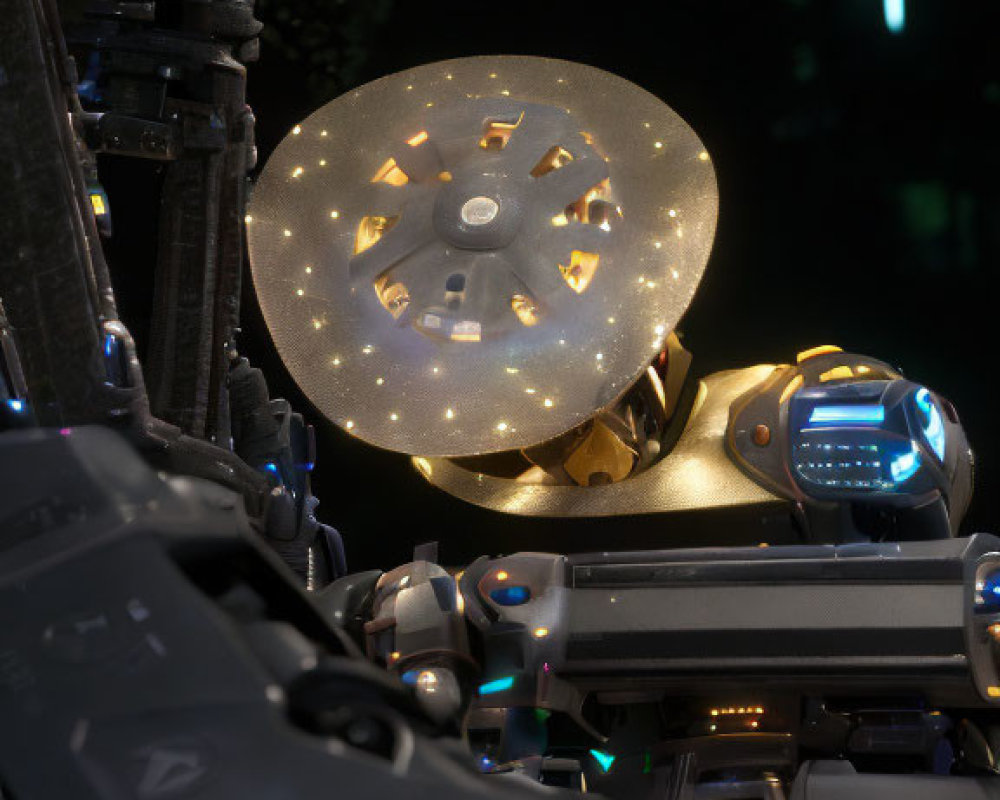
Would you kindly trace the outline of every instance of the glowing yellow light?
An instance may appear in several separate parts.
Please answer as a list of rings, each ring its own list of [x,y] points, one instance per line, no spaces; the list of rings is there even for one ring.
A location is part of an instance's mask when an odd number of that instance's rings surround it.
[[[292,172],[292,178],[298,178],[303,174],[304,170],[302,166],[296,166]]]
[[[376,382],[376,385],[381,386],[385,383],[384,378],[380,377],[378,377],[375,382]]]
[[[499,422],[496,426],[496,430],[500,432],[504,432],[508,430],[508,423],[504,422]]]
[[[320,159],[318,163],[320,167],[328,165],[326,159]]]
[[[331,219],[338,219],[340,215],[338,210],[331,210],[329,215]]]
[[[288,229],[284,229],[283,232],[283,236],[287,238],[292,236],[292,232]]]
[[[505,370],[508,374],[516,374],[519,372],[519,368],[513,367],[509,367],[509,366],[505,368]]]
[[[654,328],[654,332],[658,337],[664,334],[666,329],[664,325],[660,324]]]
[[[318,330],[322,328],[323,324],[321,320],[317,319],[313,319],[312,322],[314,329]]]
[[[495,79],[497,76],[497,74],[495,73],[490,73],[489,76],[491,79]]]
[[[250,214],[246,214],[244,219],[245,223],[249,225],[253,220],[252,216]]]
[[[608,317],[607,320],[608,324],[615,324],[615,318],[613,317]]]
[[[509,575],[505,570],[499,570],[495,575],[495,579],[499,581],[504,581],[508,579]]]
[[[447,408],[444,415],[446,419],[451,420],[455,418],[455,411],[451,408]]]
[[[445,80],[452,80],[453,78],[452,74],[446,74],[445,78],[447,79]]]
[[[758,728],[759,724],[758,720],[754,720],[750,722],[750,727],[755,729]]]
[[[400,169],[393,158],[389,158],[379,169],[371,180],[372,183],[383,182],[393,186],[401,186],[407,184],[409,179],[405,172]]]
[[[336,367],[340,366],[342,362],[340,358],[339,357],[335,357],[331,360],[331,364]]]
[[[797,354],[796,361],[800,364],[805,361],[817,356],[832,353],[838,353],[843,351],[840,347],[832,345],[820,345],[801,352]]]
[[[438,179],[443,182],[451,182],[453,175],[448,171],[443,171],[438,174]]]
[[[310,266],[306,266],[305,269],[306,274],[311,274],[312,272],[312,267]]]
[[[704,161],[708,161],[710,157],[709,154],[705,151],[701,151],[698,156],[699,160]]]
[[[596,353],[594,358],[598,361],[602,361],[604,357],[602,353]]]
[[[719,715],[719,713],[718,709],[710,709],[712,710],[710,712],[711,716],[715,717]]]
[[[418,674],[417,681],[417,685],[426,691],[433,692],[438,682],[438,679],[435,673],[429,670],[424,670]]]
[[[662,244],[660,241],[656,241],[654,242],[654,246],[657,250],[658,249],[662,248]]]
[[[544,407],[549,408],[553,407],[554,403],[552,399],[550,398],[545,398],[543,402]]]
[[[407,139],[407,144],[412,147],[416,147],[428,140],[429,136],[427,131],[420,131],[420,132],[408,140]]]
[[[393,412],[389,414],[389,419],[392,421],[398,421],[399,417],[399,415],[395,412]]]
[[[501,94],[504,96],[508,96],[510,95],[510,91],[505,89],[501,91]]]
[[[323,137],[327,137],[328,133],[325,129],[321,131],[320,136]]]
[[[293,127],[292,132],[293,135],[298,135],[300,134],[302,129],[300,125],[297,125]]]
[[[432,368],[432,373],[435,374],[439,374],[440,370],[441,369],[437,366],[436,366]]]
[[[533,630],[533,634],[535,638],[544,638],[548,636],[549,630],[545,627],[539,627]]]
[[[988,696],[992,698],[1000,697],[1000,687],[996,686],[989,686],[987,689]]]
[[[672,277],[676,280],[679,279],[680,274],[678,270],[676,269],[672,269],[671,272]]]
[[[659,141],[657,141],[653,144],[656,149],[662,149],[663,145],[663,143]]]
[[[643,124],[644,128],[649,129],[651,126],[649,122],[644,122]]]
[[[534,388],[529,387],[524,390],[526,394],[532,395],[536,393],[536,389]]]
[[[397,651],[393,651],[395,652],[390,653],[390,658],[393,662],[399,659],[401,654]]]
[[[715,724],[711,724],[709,729],[710,729],[711,732],[715,732],[717,729],[717,725]]]
[[[296,290],[296,295],[301,297],[302,296],[304,295],[304,290],[300,288]]]
[[[677,212],[675,209],[671,209],[668,211],[668,215],[673,218],[677,217]]]
[[[346,420],[345,426],[348,430],[353,429],[355,425],[354,421],[350,420]]]
[[[434,103],[432,102],[427,102],[424,106],[428,108],[433,107]]]
[[[762,707],[758,706],[757,708],[756,706],[755,712],[758,714],[762,714],[764,713],[764,709]]]

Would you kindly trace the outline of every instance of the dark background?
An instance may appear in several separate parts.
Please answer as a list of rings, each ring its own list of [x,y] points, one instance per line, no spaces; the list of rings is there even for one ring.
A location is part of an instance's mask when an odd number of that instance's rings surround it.
[[[582,4],[293,0],[259,0],[258,16],[266,25],[260,62],[249,70],[249,96],[258,120],[259,167],[294,124],[342,91],[391,72],[439,59],[487,53],[535,54],[579,61],[615,72],[663,98],[693,126],[713,156],[721,195],[720,222],[706,277],[681,327],[699,373],[762,362],[790,362],[799,350],[824,342],[881,358],[951,398],[959,410],[977,456],[977,493],[963,531],[1000,530],[994,509],[998,431],[991,386],[996,370],[998,298],[992,283],[1000,250],[1000,158],[996,149],[1000,127],[1000,4],[967,0],[909,0],[902,32],[888,31],[881,0],[730,0]],[[521,548],[571,551],[583,547],[616,548],[627,539],[619,528],[528,522],[475,509],[424,484],[405,458],[363,445],[321,419],[276,358],[249,284],[244,294],[244,352],[268,374],[273,396],[286,396],[317,425],[320,459],[313,479],[322,518],[343,531],[352,569],[405,562],[415,541],[441,539],[444,562],[456,563],[476,554]],[[665,544],[684,519],[659,521]],[[121,303],[128,323],[128,286]],[[129,230],[119,215],[116,228]]]

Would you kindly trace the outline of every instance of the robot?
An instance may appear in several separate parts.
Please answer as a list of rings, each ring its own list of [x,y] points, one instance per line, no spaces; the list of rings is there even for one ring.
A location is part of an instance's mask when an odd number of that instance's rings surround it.
[[[718,205],[710,157],[687,125],[659,100],[618,77],[576,64],[529,58],[460,59],[391,76],[344,96],[295,127],[267,164],[245,209],[246,175],[256,155],[242,86],[260,27],[246,2],[98,3],[68,44],[97,54],[78,75],[51,3],[22,0],[5,9],[0,97],[5,121],[0,274],[0,414],[0,797],[312,797],[571,796],[589,790],[611,797],[996,797],[1000,541],[991,536],[954,537],[971,489],[971,455],[951,404],[883,363],[828,347],[802,354],[795,365],[755,367],[695,380],[676,329],[706,264]],[[316,521],[308,477],[316,457],[309,428],[238,352],[242,225],[246,227],[255,289],[281,357],[320,411],[356,437],[409,455],[428,481],[461,498],[510,515],[512,525],[555,518],[609,523],[601,552],[530,552],[441,566],[434,542],[417,546],[413,562],[390,571],[347,574],[337,533]],[[109,204],[93,163],[101,151],[165,164],[150,358],[141,369],[133,338],[119,318],[99,236],[111,234]],[[615,549],[615,522],[649,521],[657,549]],[[673,513],[704,517],[706,535],[671,535]]]
[[[658,526],[653,550],[617,552],[611,526],[602,552],[543,552],[566,539],[538,537],[535,551],[440,566],[436,542],[418,546],[411,564],[342,578],[318,594],[329,615],[346,622],[370,658],[409,685],[433,717],[460,725],[485,774],[522,774],[546,783],[621,797],[939,796],[996,789],[950,776],[959,736],[988,738],[968,715],[992,705],[991,537],[954,539],[972,491],[972,454],[952,404],[884,362],[825,345],[798,354],[793,364],[755,366],[692,379],[691,358],[675,331],[708,261],[718,202],[711,158],[691,129],[663,102],[616,76],[579,64],[529,57],[481,57],[431,64],[381,79],[333,101],[297,125],[270,157],[255,188],[248,215],[250,257],[258,296],[279,354],[319,410],[354,437],[407,455],[431,485],[512,519],[646,518]],[[694,542],[674,533],[673,514],[695,511],[709,519],[722,509],[728,521],[703,526]]]

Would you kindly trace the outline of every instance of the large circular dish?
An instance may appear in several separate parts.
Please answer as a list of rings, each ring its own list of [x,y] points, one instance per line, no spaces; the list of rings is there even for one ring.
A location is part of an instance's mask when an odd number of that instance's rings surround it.
[[[645,368],[688,307],[704,270],[714,233],[718,201],[712,162],[692,129],[662,101],[626,80],[585,65],[535,57],[495,56],[459,59],[426,65],[374,81],[323,106],[291,131],[271,156],[252,195],[247,220],[251,267],[261,308],[283,362],[312,402],[334,423],[376,446],[422,456],[465,456],[532,446],[569,430],[618,398]]]

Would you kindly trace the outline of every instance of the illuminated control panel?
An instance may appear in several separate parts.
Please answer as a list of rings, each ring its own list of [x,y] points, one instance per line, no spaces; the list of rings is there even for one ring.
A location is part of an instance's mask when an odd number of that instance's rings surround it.
[[[797,484],[808,494],[835,499],[859,492],[909,496],[923,494],[937,487],[946,446],[945,428],[940,407],[927,389],[905,380],[873,380],[812,387],[799,390],[790,399],[788,409],[790,460]]]

